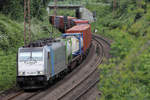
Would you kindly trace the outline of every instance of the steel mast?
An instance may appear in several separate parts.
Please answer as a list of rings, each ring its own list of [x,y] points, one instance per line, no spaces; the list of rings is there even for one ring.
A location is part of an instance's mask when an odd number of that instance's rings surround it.
[[[27,41],[26,37],[27,39],[27,32],[29,35],[29,42],[31,42],[31,27],[30,29],[31,25],[30,14],[30,0],[26,1],[28,0],[24,0],[24,46],[26,46]],[[26,25],[26,21],[28,21],[28,22]],[[26,29],[28,28],[28,33]],[[28,27],[27,25],[28,24]]]

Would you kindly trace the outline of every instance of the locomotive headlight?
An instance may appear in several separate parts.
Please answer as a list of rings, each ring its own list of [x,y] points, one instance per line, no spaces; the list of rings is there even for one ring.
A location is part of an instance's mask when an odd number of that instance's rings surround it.
[[[43,75],[45,73],[42,71],[38,71],[38,73],[37,71],[38,75]]]
[[[25,75],[25,72],[19,72],[19,75]]]

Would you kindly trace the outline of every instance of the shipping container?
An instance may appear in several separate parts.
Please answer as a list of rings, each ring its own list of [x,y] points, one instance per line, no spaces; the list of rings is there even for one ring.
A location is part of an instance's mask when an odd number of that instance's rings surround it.
[[[89,24],[89,21],[87,20],[75,19],[73,19],[72,22],[74,25],[85,24]]]
[[[64,32],[64,16],[59,16],[60,20],[59,30],[62,32]]]
[[[49,20],[50,24],[54,25],[54,16],[53,15],[49,17]]]
[[[61,22],[60,24],[61,20],[60,16],[56,16],[54,19],[54,26],[58,29],[60,29],[60,26]]]
[[[71,28],[72,27],[76,25],[72,24],[72,20],[77,18],[68,16],[68,28],[67,29]]]
[[[67,48],[71,48],[71,51],[73,55],[77,55],[82,53],[83,43],[83,38],[82,34],[78,33],[80,34],[77,33],[73,33],[75,34],[63,34],[64,37],[66,37],[67,43],[65,43],[70,45],[66,45],[69,47]],[[69,50],[68,49],[68,51],[69,51]],[[81,51],[80,52],[80,50],[81,50]]]
[[[65,18],[65,16],[59,16],[60,20],[60,26],[59,27],[60,31],[64,33],[66,29],[68,29],[72,27],[70,23],[72,19],[77,19],[75,17],[71,17],[69,16]]]
[[[57,28],[62,32],[63,32],[64,34],[65,30],[64,17],[65,16],[56,16],[55,20],[56,19],[55,21],[57,22],[54,22],[58,24],[55,24],[56,28]]]
[[[80,24],[82,25],[78,25],[71,28],[67,30],[66,29],[66,33],[71,33],[69,34],[74,33],[82,33],[83,35],[83,51],[86,52],[86,50],[90,47],[91,43],[92,36],[91,35],[91,25],[87,24]]]

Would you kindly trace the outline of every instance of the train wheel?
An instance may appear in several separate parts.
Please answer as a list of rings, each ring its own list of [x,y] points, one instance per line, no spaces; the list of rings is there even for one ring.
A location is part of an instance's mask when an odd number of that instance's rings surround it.
[[[69,73],[72,72],[72,69],[70,65],[68,68],[68,71]]]
[[[82,61],[83,57],[81,55],[77,61],[77,65],[80,65]]]
[[[49,84],[47,80],[45,83],[44,81],[44,89],[47,89],[49,86]]]
[[[49,79],[48,82],[49,85],[53,84],[53,80],[51,79]]]

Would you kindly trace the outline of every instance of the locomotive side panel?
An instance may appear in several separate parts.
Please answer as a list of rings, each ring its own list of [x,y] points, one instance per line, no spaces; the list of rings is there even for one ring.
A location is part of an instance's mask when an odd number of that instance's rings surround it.
[[[65,44],[61,42],[60,43],[56,43],[52,44],[50,51],[51,59],[51,64],[52,76],[54,76],[61,72],[62,71],[66,69],[67,69],[67,66],[66,59],[67,61],[66,56],[66,51]]]
[[[50,55],[50,51],[49,47],[45,46],[44,49],[44,65],[46,74],[45,74],[47,78],[47,80],[49,80],[51,76],[52,71],[51,68],[51,64],[50,60],[51,62]]]

